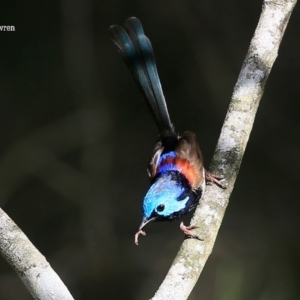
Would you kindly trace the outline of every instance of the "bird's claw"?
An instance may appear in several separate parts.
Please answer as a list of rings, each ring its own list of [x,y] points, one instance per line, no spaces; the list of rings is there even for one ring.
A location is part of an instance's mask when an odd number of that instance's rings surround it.
[[[141,235],[145,236],[146,234],[146,232],[142,230],[139,230],[135,235],[135,244],[138,245],[138,239],[139,235]]]
[[[200,238],[190,230],[194,229],[199,227],[193,225],[185,226],[183,222],[180,223],[180,228],[181,230],[186,236],[197,239],[202,241],[202,239]]]
[[[211,173],[206,170],[205,171],[205,178],[207,182],[210,182],[215,184],[221,188],[224,189],[228,188],[227,187],[227,183],[225,182],[221,182],[225,180],[223,175],[216,175]]]

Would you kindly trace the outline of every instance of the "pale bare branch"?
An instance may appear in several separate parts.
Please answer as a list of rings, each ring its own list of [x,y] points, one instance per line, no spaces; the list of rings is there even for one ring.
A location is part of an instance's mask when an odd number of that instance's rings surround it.
[[[204,241],[192,239],[185,239],[165,279],[152,299],[161,300],[175,299],[180,300],[187,299],[196,283],[213,248],[215,240],[223,218],[241,163],[246,146],[251,132],[255,117],[264,89],[269,74],[277,56],[278,50],[292,11],[297,1],[293,0],[281,0],[271,1],[265,0],[263,3],[262,12],[236,84],[225,120],[213,158],[210,169],[213,173],[225,175],[228,186],[227,190],[223,190],[215,186],[208,186],[204,196],[197,208],[191,223],[199,227],[197,233]]]

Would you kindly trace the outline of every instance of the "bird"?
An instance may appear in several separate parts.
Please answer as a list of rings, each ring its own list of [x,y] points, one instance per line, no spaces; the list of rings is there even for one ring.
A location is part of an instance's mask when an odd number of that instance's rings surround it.
[[[135,236],[135,244],[138,245],[138,239],[139,235],[146,235],[144,227],[150,223],[158,221],[169,221],[180,219],[183,215],[187,214],[197,206],[204,191],[207,181],[217,184],[220,188],[225,188],[222,175],[215,175],[207,171],[204,167],[202,154],[195,135],[192,131],[186,131],[181,134],[177,134],[171,121],[160,81],[154,56],[154,52],[149,38],[145,35],[143,27],[140,21],[135,17],[131,17],[126,20],[124,27],[117,25],[110,26],[109,31],[111,37],[119,52],[124,60],[141,92],[159,131],[159,137],[154,146],[152,154],[147,170],[150,181],[150,187],[143,200],[142,211],[142,221]],[[180,228],[185,235],[192,238],[201,239],[192,231],[196,226],[185,226],[181,221]]]

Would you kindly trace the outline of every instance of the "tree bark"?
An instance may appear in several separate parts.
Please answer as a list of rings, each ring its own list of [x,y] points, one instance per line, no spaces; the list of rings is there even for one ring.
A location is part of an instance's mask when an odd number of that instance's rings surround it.
[[[246,147],[253,125],[255,117],[264,89],[267,80],[278,53],[278,49],[293,9],[297,0],[283,0],[271,1],[265,0],[263,3],[261,16],[250,45],[236,84],[233,93],[210,168],[211,173],[224,175],[228,186],[225,191],[216,186],[207,186],[205,193],[198,206],[190,224],[197,226],[196,234],[204,240],[186,239],[183,243],[172,265],[165,278],[152,300],[180,300],[187,299],[196,283],[212,250],[228,204],[230,195],[233,189]]]
[[[73,298],[68,290],[57,274],[55,272],[45,258],[33,245],[21,230],[7,215],[4,211],[0,209],[0,250],[3,257],[9,262],[33,297],[34,299],[45,300],[51,299],[56,300],[73,300]]]

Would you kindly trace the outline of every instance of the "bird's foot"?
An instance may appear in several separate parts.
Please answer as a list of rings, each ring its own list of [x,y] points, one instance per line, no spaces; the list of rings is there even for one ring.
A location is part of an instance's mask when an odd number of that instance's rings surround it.
[[[139,230],[135,235],[135,244],[138,245],[138,239],[139,235],[141,235],[145,236],[146,234],[146,232],[142,230]]]
[[[182,221],[180,224],[180,228],[181,230],[186,236],[200,240],[203,240],[201,239],[195,234],[190,230],[194,229],[198,227],[193,225],[187,226],[186,227]]]
[[[207,182],[211,182],[215,184],[221,188],[226,190],[227,186],[225,182],[221,182],[224,181],[224,176],[222,175],[216,175],[211,173],[206,170],[205,171],[205,178]]]

